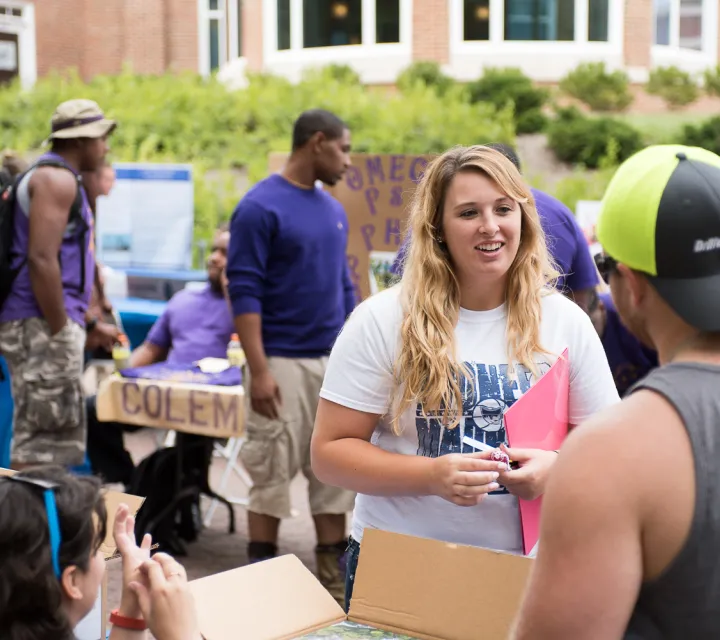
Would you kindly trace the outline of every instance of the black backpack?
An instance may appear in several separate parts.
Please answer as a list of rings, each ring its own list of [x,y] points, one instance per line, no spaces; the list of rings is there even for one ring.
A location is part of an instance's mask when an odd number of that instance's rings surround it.
[[[10,294],[14,280],[25,265],[27,260],[26,255],[17,268],[12,268],[12,247],[14,232],[14,219],[17,197],[17,190],[22,180],[30,170],[40,167],[51,167],[62,168],[72,172],[71,168],[59,161],[48,159],[43,159],[32,165],[27,171],[8,181],[9,176],[0,177],[0,307],[1,309]],[[78,186],[76,196],[70,211],[66,234],[76,234],[83,254],[89,228],[82,215],[83,202],[81,177],[73,174],[77,180]],[[81,273],[79,285],[79,291],[84,292],[86,280],[84,259],[81,263]]]
[[[200,494],[209,492],[208,479],[212,455],[213,440],[202,436],[178,432],[176,442],[182,445],[182,498],[173,504],[176,494],[178,467],[178,448],[172,447],[159,449],[141,461],[134,471],[129,489],[130,494],[145,497],[145,501],[136,516],[135,534],[140,541],[145,533],[150,533],[161,550],[180,557],[188,554],[184,543],[195,541],[202,529]],[[230,519],[229,531],[234,532],[234,518]]]

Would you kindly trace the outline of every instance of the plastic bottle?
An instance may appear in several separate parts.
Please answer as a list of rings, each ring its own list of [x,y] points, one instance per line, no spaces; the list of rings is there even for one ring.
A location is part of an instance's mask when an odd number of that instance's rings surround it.
[[[227,358],[230,365],[235,367],[242,368],[246,359],[237,334],[232,334],[230,342],[228,343],[227,352]]]
[[[121,370],[129,367],[130,354],[131,354],[129,342],[127,336],[123,333],[119,333],[118,339],[113,348],[112,355],[116,371],[121,371]]]

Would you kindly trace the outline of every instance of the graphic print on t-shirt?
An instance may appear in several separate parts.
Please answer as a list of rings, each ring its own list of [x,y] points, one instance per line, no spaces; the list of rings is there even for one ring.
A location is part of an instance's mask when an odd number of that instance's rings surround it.
[[[459,424],[452,429],[444,428],[437,414],[427,412],[424,418],[422,405],[417,404],[415,421],[418,437],[418,446],[417,455],[433,458],[454,453],[473,453],[477,451],[466,439],[470,439],[495,448],[507,443],[504,421],[504,414],[530,387],[534,380],[533,374],[524,366],[517,364],[515,373],[512,377],[508,371],[509,365],[488,365],[466,361],[465,366],[471,375],[469,379],[463,376],[460,387],[463,399],[462,416]],[[550,369],[550,365],[540,361],[537,365],[541,375]],[[498,493],[505,493],[504,489]]]

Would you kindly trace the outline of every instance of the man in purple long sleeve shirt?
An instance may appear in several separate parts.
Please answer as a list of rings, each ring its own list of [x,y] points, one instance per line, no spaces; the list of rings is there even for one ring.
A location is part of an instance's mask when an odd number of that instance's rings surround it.
[[[311,471],[310,445],[316,410],[329,352],[346,319],[356,303],[346,258],[348,223],[343,206],[315,183],[334,185],[341,179],[350,163],[350,131],[336,115],[319,109],[303,113],[294,124],[292,153],[284,169],[255,185],[240,202],[232,217],[227,276],[236,329],[245,352],[250,373],[246,385],[250,398],[246,440],[240,456],[254,483],[250,491],[248,556],[253,563],[276,555],[279,522],[291,515],[289,484],[300,470],[308,478],[310,503],[318,539],[317,556],[318,578],[341,604],[344,598],[345,514],[353,508],[355,493],[321,484]]]

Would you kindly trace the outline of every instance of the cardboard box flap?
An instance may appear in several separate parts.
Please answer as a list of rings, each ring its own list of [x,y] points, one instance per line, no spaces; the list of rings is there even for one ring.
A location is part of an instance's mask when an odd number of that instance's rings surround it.
[[[104,493],[107,512],[107,522],[106,537],[100,548],[106,558],[110,558],[116,555],[117,550],[113,536],[113,529],[117,510],[120,504],[126,504],[129,508],[132,515],[136,514],[144,502],[144,498],[113,491],[108,491]],[[138,540],[139,545],[142,540]]]
[[[367,529],[364,534],[349,615],[350,620],[408,634],[413,637],[448,640],[477,640],[484,637],[490,640],[507,637],[532,565],[532,559],[483,549]]]
[[[236,640],[241,637],[256,640],[283,640],[296,638],[307,632],[339,622],[345,619],[343,610],[295,555],[287,555],[193,581],[190,585],[196,604],[201,632],[207,640]]]

